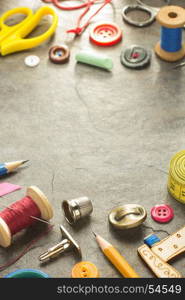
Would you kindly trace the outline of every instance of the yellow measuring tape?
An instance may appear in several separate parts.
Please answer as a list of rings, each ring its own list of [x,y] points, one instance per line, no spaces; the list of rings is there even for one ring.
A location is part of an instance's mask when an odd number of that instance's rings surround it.
[[[185,204],[185,150],[182,150],[173,156],[170,163],[169,177],[168,180],[168,189],[171,195],[177,200]]]

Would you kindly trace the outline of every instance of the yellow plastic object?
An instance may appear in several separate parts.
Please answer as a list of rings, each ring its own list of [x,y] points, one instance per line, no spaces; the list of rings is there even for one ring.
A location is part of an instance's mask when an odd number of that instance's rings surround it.
[[[173,156],[170,163],[170,167],[168,181],[168,189],[171,195],[177,200],[185,204],[185,150],[182,150]]]
[[[58,23],[58,17],[54,10],[49,7],[45,6],[41,7],[34,15],[31,9],[25,7],[21,7],[10,10],[3,14],[0,18],[0,52],[2,56],[12,53],[28,49],[33,48],[39,45],[49,38],[55,31]],[[52,24],[48,30],[44,33],[39,36],[31,38],[25,39],[25,37],[33,31],[37,27],[41,20],[45,15],[49,15],[53,16]],[[6,25],[5,22],[9,17],[16,14],[23,14],[27,16],[24,20],[19,23],[15,25],[11,26]]]
[[[93,263],[87,261],[83,261],[79,263],[78,263],[73,267],[72,272],[72,278],[98,278],[99,276],[99,272],[97,268]]]

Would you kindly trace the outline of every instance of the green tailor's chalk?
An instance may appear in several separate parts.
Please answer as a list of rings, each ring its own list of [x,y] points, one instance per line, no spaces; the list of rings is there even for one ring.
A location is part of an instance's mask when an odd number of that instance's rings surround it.
[[[94,52],[86,51],[82,51],[77,54],[76,53],[76,58],[77,62],[79,62],[87,64],[98,67],[105,69],[110,71],[113,67],[113,64],[112,59],[106,56],[93,53]]]

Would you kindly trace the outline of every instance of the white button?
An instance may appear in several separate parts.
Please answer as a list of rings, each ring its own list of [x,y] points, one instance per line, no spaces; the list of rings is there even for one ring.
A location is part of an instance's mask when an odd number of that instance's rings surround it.
[[[27,56],[24,61],[27,66],[32,67],[36,67],[40,62],[40,58],[39,57],[34,55],[29,55],[31,56]]]

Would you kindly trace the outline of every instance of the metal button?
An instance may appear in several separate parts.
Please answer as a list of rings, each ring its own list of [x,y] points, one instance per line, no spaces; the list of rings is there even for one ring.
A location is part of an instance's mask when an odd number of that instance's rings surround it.
[[[151,56],[151,52],[140,46],[136,45],[132,45],[121,52],[121,63],[125,66],[129,68],[139,69],[144,67],[150,63]]]
[[[129,24],[138,27],[144,27],[149,25],[155,21],[156,12],[155,11],[145,6],[137,5],[128,5],[123,8],[122,13],[123,20]],[[141,11],[146,12],[149,16],[149,18],[145,21],[135,21],[130,18],[129,18],[127,14],[132,11]]]
[[[147,212],[146,212],[145,208],[137,204],[125,204],[127,205],[120,206],[113,209],[109,214],[109,221],[115,228],[120,229],[124,229],[133,228],[138,226],[144,222],[147,216]]]

